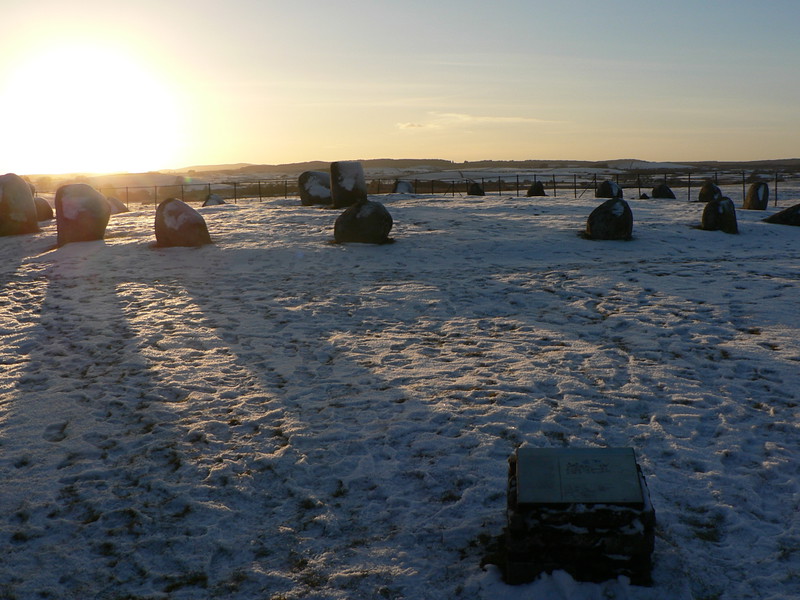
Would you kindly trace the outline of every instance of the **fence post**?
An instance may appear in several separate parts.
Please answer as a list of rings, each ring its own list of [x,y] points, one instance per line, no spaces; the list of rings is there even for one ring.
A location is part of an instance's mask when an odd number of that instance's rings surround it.
[[[687,201],[691,202],[691,173],[688,173],[688,186],[687,197]]]
[[[236,205],[238,198],[237,188],[238,186],[238,182],[234,181],[233,183],[234,197],[234,202]]]
[[[577,198],[577,174],[573,174],[574,197],[576,200]]]
[[[638,195],[641,199],[641,174],[637,174],[637,181],[638,191]]]
[[[774,186],[775,190],[774,196],[775,196],[774,202],[774,206],[777,207],[778,205],[778,173],[776,170],[775,175],[775,182]]]
[[[519,175],[516,175],[516,194],[518,198],[520,195],[520,194]]]
[[[158,201],[158,186],[154,186],[154,208],[157,207]]]
[[[553,189],[553,191],[554,199],[557,195],[557,190],[555,174],[553,174],[552,177]]]
[[[743,169],[742,174],[742,205],[744,205],[745,197],[746,194],[745,189],[745,172]]]

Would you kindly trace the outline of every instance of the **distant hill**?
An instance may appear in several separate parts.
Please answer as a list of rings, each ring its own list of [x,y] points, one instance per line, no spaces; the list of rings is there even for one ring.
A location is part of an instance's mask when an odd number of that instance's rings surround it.
[[[608,169],[617,169],[623,171],[685,171],[689,169],[706,170],[737,170],[800,171],[800,158],[748,161],[739,162],[731,161],[699,161],[656,162],[633,159],[614,159],[602,161],[554,160],[489,160],[456,162],[443,159],[365,159],[359,160],[366,170],[433,171],[444,170],[509,169],[515,170],[579,168]],[[298,174],[304,171],[315,170],[328,171],[331,162],[321,161],[308,161],[299,163],[265,164],[239,163],[219,165],[205,165],[165,171],[176,174],[199,173],[210,175],[287,174]]]

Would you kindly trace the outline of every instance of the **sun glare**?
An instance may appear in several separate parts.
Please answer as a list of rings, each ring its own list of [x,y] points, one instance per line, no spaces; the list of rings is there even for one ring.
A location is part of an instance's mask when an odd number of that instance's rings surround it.
[[[0,170],[24,173],[43,173],[141,171],[163,168],[173,163],[182,143],[182,127],[177,97],[166,78],[140,58],[125,50],[108,45],[81,43],[54,43],[47,48],[20,58],[0,90],[0,102],[6,123],[12,130],[5,132],[4,149],[0,150]]]

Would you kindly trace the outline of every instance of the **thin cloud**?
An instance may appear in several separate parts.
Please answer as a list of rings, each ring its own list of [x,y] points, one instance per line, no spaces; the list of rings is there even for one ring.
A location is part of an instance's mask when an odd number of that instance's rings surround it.
[[[544,124],[563,123],[563,121],[551,120],[531,117],[474,115],[465,113],[448,113],[430,112],[431,118],[424,122],[412,122],[398,123],[397,127],[404,130],[411,129],[441,129],[472,125],[495,124]]]

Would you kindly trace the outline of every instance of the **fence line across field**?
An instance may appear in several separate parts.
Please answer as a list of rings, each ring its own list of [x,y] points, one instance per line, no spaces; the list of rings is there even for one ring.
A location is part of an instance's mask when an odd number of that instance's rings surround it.
[[[595,190],[604,180],[612,180],[626,190],[637,189],[637,198],[663,182],[674,190],[686,188],[686,199],[691,201],[692,189],[698,190],[707,180],[719,185],[741,185],[743,199],[749,185],[758,180],[772,186],[770,192],[775,207],[778,202],[779,182],[784,180],[782,175],[776,172],[768,178],[762,175],[742,173],[676,173],[653,176],[638,174],[616,174],[612,177],[581,174],[524,174],[512,174],[454,179],[398,178],[413,183],[414,195],[470,195],[470,187],[477,183],[486,195],[500,195],[514,193],[519,197],[534,183],[541,182],[547,194],[553,197],[578,198]],[[156,205],[167,198],[176,197],[186,202],[203,202],[211,194],[216,194],[225,200],[258,199],[281,197],[287,198],[300,195],[297,178],[283,178],[160,185],[120,186],[102,186],[97,188],[103,195],[116,197],[127,204]],[[397,178],[372,178],[367,181],[368,194],[391,193]]]

